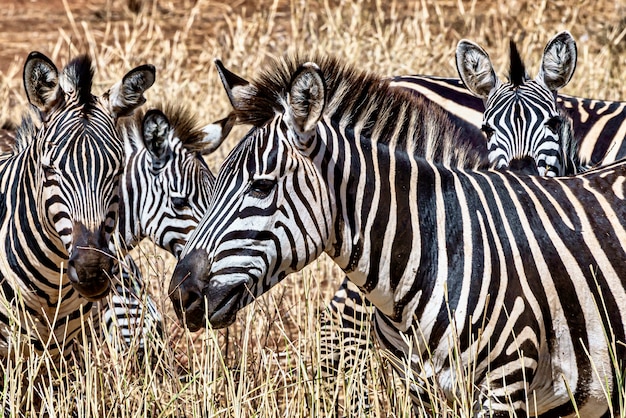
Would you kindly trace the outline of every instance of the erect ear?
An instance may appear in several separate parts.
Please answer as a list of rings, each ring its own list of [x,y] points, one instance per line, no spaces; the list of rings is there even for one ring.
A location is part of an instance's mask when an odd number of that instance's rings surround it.
[[[218,73],[231,104],[235,110],[240,110],[241,99],[251,96],[252,90],[253,88],[248,81],[226,69],[223,64],[219,59],[215,59],[214,63],[215,63]]]
[[[161,170],[172,156],[171,142],[173,131],[169,121],[163,112],[157,109],[151,109],[144,116],[142,124],[142,134],[146,147],[150,154],[152,159],[152,168],[157,171]]]
[[[575,71],[577,58],[577,50],[575,41],[569,32],[563,31],[555,36],[549,41],[544,50],[541,67],[536,79],[537,81],[541,82],[553,92],[557,91],[566,85],[571,79]]]
[[[23,80],[24,86],[29,102],[45,115],[49,111],[55,106],[62,97],[62,93],[59,84],[59,74],[57,68],[47,56],[35,51],[29,54],[25,63],[23,73]]]
[[[457,70],[461,79],[467,88],[476,96],[482,98],[485,102],[491,91],[500,85],[500,81],[496,75],[489,57],[485,50],[478,45],[468,40],[462,40],[457,44],[456,55],[456,62]]]
[[[305,134],[310,132],[314,129],[317,122],[321,119],[326,102],[326,86],[320,69],[315,63],[307,62],[298,68],[293,75],[290,82],[287,100],[288,110],[295,128],[298,133]]]
[[[151,87],[155,80],[155,66],[147,64],[135,68],[127,73],[120,82],[116,83],[107,93],[109,100],[110,109],[115,118],[132,114],[134,110],[147,101],[143,95],[145,91]]]
[[[206,155],[210,154],[216,150],[222,143],[225,138],[227,137],[235,123],[237,118],[234,112],[231,112],[227,117],[206,126],[201,130],[206,134],[204,138],[201,142],[202,147],[201,154]]]

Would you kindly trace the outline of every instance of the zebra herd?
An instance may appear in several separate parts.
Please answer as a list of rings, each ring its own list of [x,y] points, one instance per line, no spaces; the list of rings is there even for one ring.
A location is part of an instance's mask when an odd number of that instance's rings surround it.
[[[379,346],[391,353],[399,373],[411,381],[416,403],[421,395],[420,382],[436,380],[452,401],[456,376],[450,346],[455,336],[464,367],[471,369],[476,392],[474,416],[612,416],[626,352],[626,287],[624,182],[625,176],[626,103],[597,101],[556,94],[572,78],[576,63],[576,44],[567,31],[547,42],[538,76],[530,80],[515,45],[511,45],[510,81],[499,80],[485,50],[470,41],[460,41],[455,61],[462,81],[419,76],[385,78],[359,70],[332,57],[304,56],[279,58],[251,82],[227,70],[219,60],[215,63],[234,112],[203,131],[186,111],[166,105],[135,113],[145,101],[143,94],[155,81],[154,66],[138,66],[99,98],[91,93],[93,70],[86,56],[71,61],[60,74],[48,57],[32,52],[24,66],[24,88],[36,114],[24,117],[9,151],[1,155],[2,228],[6,257],[2,257],[3,303],[0,307],[0,356],[7,358],[44,350],[66,357],[88,311],[102,320],[105,336],[121,328],[125,341],[160,330],[160,313],[145,292],[138,269],[125,251],[147,236],[179,258],[168,291],[178,317],[192,330],[230,326],[238,312],[289,274],[305,268],[325,251],[347,275],[331,303],[322,330],[330,374],[335,368],[341,332],[353,337],[355,353],[371,344],[359,331],[362,322],[372,322]],[[233,124],[253,126],[225,159],[216,178],[202,159],[228,135]],[[23,335],[21,347],[12,346],[16,330]],[[484,119],[465,119],[480,113]]]

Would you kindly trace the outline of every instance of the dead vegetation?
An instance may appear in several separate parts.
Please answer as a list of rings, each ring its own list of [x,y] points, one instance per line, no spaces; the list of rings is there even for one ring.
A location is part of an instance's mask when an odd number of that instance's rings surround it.
[[[31,49],[43,52],[61,66],[78,53],[89,53],[95,60],[97,93],[129,69],[145,62],[157,66],[157,81],[149,93],[149,102],[159,103],[169,100],[186,103],[203,123],[221,119],[230,109],[212,62],[217,57],[238,74],[251,77],[267,58],[298,50],[334,54],[359,67],[389,75],[417,73],[456,76],[453,57],[457,41],[465,37],[481,44],[490,54],[499,75],[506,76],[509,38],[516,40],[533,76],[546,41],[560,30],[568,29],[578,42],[578,69],[564,93],[613,100],[626,99],[626,4],[612,1],[540,1],[516,0],[505,2],[446,0],[397,1],[333,0],[238,0],[229,4],[198,0],[161,1],[153,0],[37,0],[26,2],[10,0],[0,8],[0,124],[17,122],[27,105],[21,79],[22,63]],[[173,258],[146,242],[135,252],[164,312],[168,327],[164,341],[154,341],[152,363],[136,365],[131,356],[120,356],[104,343],[76,354],[83,362],[67,364],[43,385],[28,386],[31,378],[47,367],[45,359],[28,359],[26,378],[18,382],[16,368],[4,369],[4,396],[14,414],[21,401],[20,391],[39,393],[50,416],[64,416],[74,411],[80,416],[130,417],[141,416],[331,416],[337,407],[332,397],[324,394],[315,376],[318,352],[318,315],[343,275],[325,259],[290,278],[241,314],[237,324],[218,332],[208,330],[192,335],[179,327],[165,292],[174,264]],[[361,366],[371,373],[369,388],[374,394],[371,416],[410,416],[406,392],[387,383],[379,353],[372,353]],[[244,129],[238,129],[209,161],[215,169]],[[463,416],[467,404],[437,406],[440,416]],[[350,390],[341,396],[359,396],[363,389],[355,378],[344,377]],[[28,401],[23,407],[39,417],[39,411]]]

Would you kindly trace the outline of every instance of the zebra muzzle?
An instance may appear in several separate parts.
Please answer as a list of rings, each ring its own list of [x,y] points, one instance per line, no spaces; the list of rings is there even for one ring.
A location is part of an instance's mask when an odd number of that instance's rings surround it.
[[[114,258],[112,254],[105,244],[104,235],[98,231],[94,233],[89,232],[82,224],[74,224],[75,240],[74,249],[70,255],[66,272],[69,280],[72,285],[82,296],[91,301],[94,301],[102,298],[108,294],[111,284],[110,279],[110,275],[114,268]]]

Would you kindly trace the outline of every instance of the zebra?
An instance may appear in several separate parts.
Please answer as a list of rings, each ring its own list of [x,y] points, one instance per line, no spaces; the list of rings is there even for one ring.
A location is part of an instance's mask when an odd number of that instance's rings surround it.
[[[484,101],[485,107],[482,129],[487,136],[490,161],[498,168],[507,167],[517,171],[529,164],[536,165],[540,175],[556,176],[575,173],[579,162],[575,161],[578,144],[574,143],[570,128],[562,129],[566,116],[557,112],[556,99],[557,91],[565,86],[571,79],[575,71],[577,54],[576,43],[569,32],[565,31],[553,37],[545,47],[539,73],[535,79],[530,79],[514,42],[510,41],[510,70],[508,83],[501,81],[497,76],[488,55],[482,47],[468,40],[461,40],[458,44],[456,52],[456,66],[461,79],[469,90]]]
[[[530,81],[515,44],[511,41],[509,83],[498,79],[486,51],[470,41],[460,41],[457,48],[456,61],[461,80],[419,75],[393,77],[390,86],[410,90],[442,106],[458,124],[464,125],[463,134],[482,129],[489,133],[489,160],[506,169],[533,174],[536,165],[544,168],[544,175],[570,175],[590,167],[579,161],[592,161],[600,165],[613,162],[618,156],[626,156],[626,149],[619,151],[626,136],[626,102],[603,102],[557,94],[558,90],[566,85],[575,70],[576,48],[573,38],[568,32],[561,32],[550,40],[545,47],[539,77]],[[348,367],[357,361],[357,357],[368,345],[366,325],[374,313],[373,308],[361,295],[358,288],[346,278],[332,297],[322,324],[321,348],[325,361],[321,368],[325,375],[335,375],[341,356]],[[534,123],[512,125],[511,120],[522,121],[528,119]],[[583,152],[591,145],[595,145],[596,153]],[[599,158],[608,150],[612,150],[605,157]],[[513,159],[515,155],[524,158]]]
[[[578,151],[576,159],[581,165],[578,170],[610,163],[626,157],[626,101],[612,101],[578,97],[557,93],[556,98],[557,110],[561,116],[571,121],[571,129],[574,135],[573,147]],[[450,117],[466,124],[466,131],[481,132],[485,107],[483,100],[468,90],[461,79],[426,75],[404,75],[391,77],[391,86],[409,90],[438,104],[450,113]],[[560,173],[564,175],[574,174],[570,169]],[[488,63],[488,58],[484,52],[483,62]],[[504,148],[511,148],[510,144]],[[497,126],[491,129],[498,130]]]
[[[118,188],[124,161],[124,146],[115,129],[116,120],[131,113],[145,102],[143,94],[155,81],[155,68],[149,64],[134,68],[100,97],[91,93],[94,72],[89,56],[80,56],[70,61],[61,72],[47,56],[33,51],[26,59],[23,72],[24,88],[34,113],[25,115],[20,132],[34,132],[16,139],[16,152],[0,155],[0,192],[2,196],[0,210],[0,239],[4,244],[0,265],[1,285],[3,302],[0,307],[0,357],[5,359],[47,351],[54,360],[69,353],[70,343],[80,331],[83,315],[89,312],[92,302],[106,296],[110,287],[108,272],[112,270],[114,256],[107,247],[116,222],[119,201]]]
[[[556,93],[570,81],[575,70],[577,54],[575,41],[569,32],[564,31],[551,38],[545,46],[538,76],[532,81],[528,75],[515,43],[510,41],[509,82],[504,82],[498,78],[488,55],[480,46],[468,40],[460,40],[456,52],[456,64],[461,80],[434,79],[415,77],[394,79],[391,85],[398,88],[415,90],[451,112],[450,117],[463,126],[463,136],[472,131],[479,132],[478,125],[486,137],[479,133],[480,140],[471,142],[479,147],[487,145],[489,161],[496,167],[523,173],[551,176],[575,174],[581,168],[577,153],[578,146],[567,113],[557,108]],[[346,277],[329,303],[328,311],[330,315],[323,320],[321,349],[326,360],[321,370],[326,374],[334,374],[342,354],[347,366],[357,361],[356,354],[349,354],[350,349],[360,354],[367,345],[365,325],[373,314],[373,308],[361,297],[358,289]],[[349,341],[353,347],[345,347]]]
[[[232,121],[226,118],[218,122],[218,129],[214,129],[209,125],[201,129],[188,108],[167,104],[154,107],[144,114],[136,112],[134,116],[119,122],[118,131],[125,142],[126,160],[120,191],[120,207],[116,238],[124,260],[121,272],[110,295],[96,310],[102,319],[104,337],[111,342],[116,341],[114,335],[120,335],[126,348],[130,348],[135,340],[140,350],[147,347],[145,340],[162,333],[162,318],[159,310],[147,293],[140,270],[133,260],[126,252],[144,238],[150,238],[159,246],[178,257],[189,235],[207,210],[215,179],[203,157],[214,151],[228,134],[232,126]]]
[[[391,92],[386,81],[326,57],[302,57],[275,62],[255,82],[228,90],[240,119],[254,126],[222,163],[209,210],[191,236],[174,271],[168,291],[178,317],[191,331],[210,323],[215,329],[231,325],[237,312],[291,273],[298,271],[326,252],[377,308],[375,330],[380,344],[402,363],[410,365],[416,393],[423,382],[436,380],[449,401],[456,396],[454,350],[477,390],[472,409],[474,415],[604,416],[616,412],[608,407],[619,405],[616,387],[626,353],[626,290],[620,278],[626,277],[624,206],[626,163],[618,163],[570,177],[548,178],[488,169],[471,152],[454,165],[444,158],[433,159],[428,144],[438,147],[451,141],[445,118],[422,101],[423,113],[415,117],[407,113],[407,95]]]

